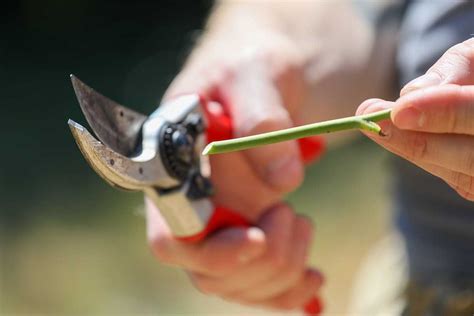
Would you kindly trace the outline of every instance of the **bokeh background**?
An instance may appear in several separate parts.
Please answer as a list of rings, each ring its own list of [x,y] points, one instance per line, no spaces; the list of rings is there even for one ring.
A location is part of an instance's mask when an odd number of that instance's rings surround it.
[[[193,289],[183,272],[160,264],[152,256],[146,244],[142,194],[116,191],[100,179],[85,162],[74,142],[66,123],[69,117],[85,124],[68,77],[71,72],[101,92],[122,103],[146,113],[152,111],[171,80],[178,71],[199,33],[212,5],[212,1],[164,1],[22,0],[5,5],[1,25],[0,56],[1,152],[0,183],[0,315],[189,315],[270,314],[262,311],[245,308],[205,296]],[[326,273],[327,281],[323,294],[326,300],[328,314],[344,314],[357,269],[370,247],[389,230],[387,154],[368,141],[358,137],[354,142],[329,151],[320,162],[309,168],[304,186],[289,197],[289,201],[301,212],[311,217],[316,224],[316,236],[311,255],[311,263],[320,267]]]

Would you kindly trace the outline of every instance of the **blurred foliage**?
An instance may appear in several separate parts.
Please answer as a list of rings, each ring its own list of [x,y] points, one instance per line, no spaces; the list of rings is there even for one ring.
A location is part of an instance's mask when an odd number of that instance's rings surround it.
[[[0,93],[3,113],[1,121],[2,149],[0,173],[0,314],[66,315],[167,314],[186,313],[195,314],[242,314],[250,310],[201,295],[193,289],[182,272],[157,263],[148,251],[145,237],[141,194],[119,192],[105,184],[85,162],[71,136],[66,123],[69,117],[85,124],[67,75],[72,73],[111,98],[146,113],[152,111],[169,83],[177,72],[197,35],[210,6],[210,1],[136,1],[48,0],[42,1],[24,0],[9,4],[5,9],[0,46]],[[317,232],[311,262],[322,267],[329,279],[325,293],[330,303],[328,311],[341,312],[350,289],[350,283],[362,256],[373,241],[384,232],[387,220],[386,205],[386,173],[384,154],[370,142],[360,140],[346,147],[329,152],[320,163],[309,169],[304,187],[289,198],[292,203],[316,222]],[[251,314],[263,312],[251,310]]]

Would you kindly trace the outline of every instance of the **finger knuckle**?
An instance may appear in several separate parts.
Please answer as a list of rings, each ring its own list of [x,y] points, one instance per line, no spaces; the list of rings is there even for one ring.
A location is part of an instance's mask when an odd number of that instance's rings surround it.
[[[292,262],[286,260],[283,262],[278,260],[278,264],[275,264],[279,277],[283,283],[286,288],[288,288],[296,284],[300,278],[301,276],[302,268]]]
[[[408,143],[408,158],[411,160],[422,160],[426,157],[427,151],[427,139],[425,135],[421,133],[414,133],[414,134]]]
[[[268,255],[268,264],[275,270],[280,272],[285,271],[288,269],[289,262],[288,261],[286,257],[282,252],[274,251]]]
[[[472,37],[468,39],[463,42],[466,45],[472,49],[474,49],[474,37]]]
[[[283,70],[288,71],[292,71],[296,70],[297,62],[298,59],[288,50],[284,49],[285,52],[282,52],[282,47],[276,47],[272,45],[262,47],[259,43],[255,45],[249,45],[242,49],[239,55],[238,60],[239,60],[238,64],[252,66],[257,65],[265,67],[265,69],[276,74]]]
[[[289,60],[286,62],[280,62],[276,59],[273,63],[273,66],[271,67],[272,71],[271,75],[273,80],[278,83],[303,83],[299,81],[303,80],[303,70],[304,68],[302,64],[296,60]]]
[[[452,59],[454,60],[459,60],[459,58],[463,59],[467,57],[466,53],[470,50],[469,44],[465,42],[463,42],[458,44],[457,44],[452,47],[449,50],[448,48],[447,54],[456,59]],[[449,62],[454,62],[452,61],[451,61]]]
[[[306,238],[307,237],[311,237],[314,231],[314,225],[311,219],[305,216],[300,216],[302,215],[298,216],[297,221],[298,228],[303,236]]]
[[[472,176],[460,172],[456,172],[454,177],[455,177],[454,181],[455,185],[463,191],[464,191],[468,193],[470,192],[474,192],[474,180]]]
[[[257,61],[259,65],[260,64],[268,59],[272,57],[273,53],[272,51],[266,48],[259,47],[259,45],[248,45],[242,49],[239,55],[239,63],[242,64],[248,63],[253,64]]]
[[[468,182],[467,189],[468,193],[474,193],[474,178],[471,176],[467,175],[468,179],[469,179]]]
[[[474,192],[470,192],[460,189],[456,189],[456,192],[463,198],[470,201],[474,201]]]
[[[210,280],[206,278],[196,277],[192,277],[192,282],[196,289],[202,293],[208,295],[212,295],[219,294],[220,290],[218,286],[217,287],[215,283]]]
[[[432,66],[434,67],[430,68],[428,72],[429,72],[431,76],[436,76],[439,80],[439,82],[442,82],[444,80],[445,76],[445,71],[438,66]]]
[[[206,271],[217,277],[222,277],[226,276],[230,274],[235,270],[236,266],[230,258],[221,258],[217,257],[209,252],[204,253],[196,259],[199,266],[204,267]]]
[[[275,52],[271,51],[271,50],[255,46],[256,45],[251,45],[244,48],[230,60],[225,63],[228,67],[231,74],[236,75],[249,71],[267,73],[265,74],[271,75],[271,62],[274,58]]]
[[[231,264],[228,262],[219,262],[215,263],[211,262],[207,262],[207,267],[213,274],[214,275],[220,277],[224,277],[229,275],[235,270],[235,266]]]
[[[165,237],[159,236],[153,236],[148,239],[148,243],[151,250],[153,254],[160,262],[167,263],[172,263],[171,257],[168,248],[168,242]]]
[[[286,283],[289,288],[294,286],[301,280],[303,271],[302,267],[301,267],[294,264],[289,266],[284,274],[285,280],[286,278]]]
[[[452,47],[446,52],[445,57],[441,60],[443,61],[437,69],[442,79],[446,77],[445,73],[449,73],[451,72],[446,72],[446,68],[452,68],[453,66],[457,67],[459,66],[463,67],[467,66],[468,68],[471,64],[471,61],[474,57],[474,50],[471,43],[467,42],[463,42]]]
[[[282,296],[275,300],[274,307],[278,309],[285,310],[292,310],[296,309],[300,307],[301,303],[297,298],[288,296]]]
[[[303,267],[299,264],[292,260],[287,260],[286,256],[280,255],[275,255],[269,260],[269,264],[278,276],[285,288],[290,287],[297,283],[301,276]]]
[[[470,201],[474,201],[474,195],[473,193],[469,193],[465,195],[464,198]]]
[[[467,40],[460,44],[461,45],[463,46],[462,50],[464,51],[464,55],[471,61],[474,59],[474,38],[471,38]]]
[[[467,173],[472,176],[474,176],[474,150],[468,150],[466,153],[466,163],[465,161]]]
[[[224,293],[219,295],[219,297],[223,300],[231,303],[243,305],[254,308],[262,307],[262,302],[246,298],[242,293],[243,292],[239,292],[233,293],[234,292],[230,292],[228,293]]]
[[[273,209],[275,212],[275,214],[277,214],[286,220],[290,222],[291,222],[294,220],[295,216],[295,214],[291,206],[291,204],[284,202],[283,203],[279,203],[275,205]]]

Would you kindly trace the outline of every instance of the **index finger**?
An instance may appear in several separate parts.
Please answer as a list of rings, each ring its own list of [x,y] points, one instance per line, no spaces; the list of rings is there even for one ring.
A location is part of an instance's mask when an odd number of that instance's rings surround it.
[[[449,133],[470,135],[474,135],[474,86],[442,85],[418,90],[404,96],[397,100],[392,111],[391,117],[394,125],[401,129],[437,133]]]
[[[400,93],[401,97],[416,90],[432,86],[436,86],[446,84],[471,85],[474,84],[474,38],[471,38],[448,49],[436,63],[423,75],[411,81],[404,86]]]

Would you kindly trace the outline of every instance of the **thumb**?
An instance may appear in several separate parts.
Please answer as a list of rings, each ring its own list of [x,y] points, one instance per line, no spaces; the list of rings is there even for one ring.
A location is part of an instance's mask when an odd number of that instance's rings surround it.
[[[240,69],[227,83],[223,89],[223,94],[232,117],[235,137],[247,136],[292,127],[292,121],[288,112],[283,104],[281,96],[263,65],[255,64],[249,69]],[[303,178],[303,166],[298,147],[296,141],[289,141],[244,151],[243,153],[260,179],[273,189],[279,192],[288,192],[294,190],[301,182]]]
[[[474,37],[448,49],[438,61],[423,75],[411,81],[405,85],[401,91],[400,96],[401,96],[418,89],[444,84],[470,85],[474,84],[474,70],[472,66],[474,62]]]

